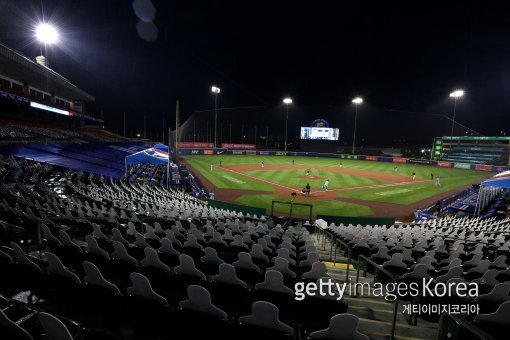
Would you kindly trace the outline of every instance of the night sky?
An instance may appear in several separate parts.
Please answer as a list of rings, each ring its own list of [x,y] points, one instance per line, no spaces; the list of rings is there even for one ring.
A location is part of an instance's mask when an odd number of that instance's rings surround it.
[[[156,11],[153,22],[142,24],[139,17],[150,22],[151,16],[138,2],[115,0],[10,1],[0,0],[0,41],[31,57],[38,55],[39,45],[34,39],[31,26],[42,19],[42,4],[46,21],[56,24],[62,36],[60,43],[49,50],[50,67],[96,97],[96,103],[88,108],[98,116],[103,112],[107,129],[122,134],[122,115],[126,113],[128,134],[139,132],[146,114],[148,133],[161,135],[163,114],[173,124],[176,98],[180,100],[183,121],[195,111],[212,109],[214,104],[210,88],[212,84],[220,87],[219,107],[257,107],[253,109],[230,110],[219,120],[227,125],[227,117],[236,124],[240,121],[249,129],[258,124],[260,130],[267,126],[276,134],[283,134],[285,109],[281,101],[286,96],[293,97],[294,103],[290,108],[289,135],[297,135],[299,126],[307,126],[315,118],[324,118],[341,131],[340,144],[350,144],[354,117],[353,97],[362,96],[365,102],[359,107],[358,136],[365,145],[431,145],[433,136],[450,133],[451,120],[453,101],[447,94],[458,88],[465,89],[465,95],[457,104],[457,120],[479,134],[496,135],[510,130],[510,17],[501,2],[475,1],[215,1],[152,1]],[[148,28],[149,41],[143,40],[137,27]],[[474,133],[458,125],[455,134]],[[156,36],[150,29],[153,23],[157,29]]]

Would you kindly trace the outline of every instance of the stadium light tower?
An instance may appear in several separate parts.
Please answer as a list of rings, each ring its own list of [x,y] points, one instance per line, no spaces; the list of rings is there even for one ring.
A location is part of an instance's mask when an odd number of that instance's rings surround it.
[[[35,36],[38,41],[44,46],[44,56],[42,50],[41,46],[41,57],[36,59],[39,63],[44,65],[44,66],[48,67],[47,54],[47,46],[57,43],[59,39],[59,35],[57,29],[53,25],[46,23],[41,23],[35,27]]]
[[[212,86],[211,90],[213,94],[214,92],[215,98],[215,115],[214,134],[214,147],[217,148],[217,99],[218,95],[220,92],[221,91],[219,87],[215,86]]]
[[[287,151],[287,146],[288,128],[288,116],[289,104],[290,104],[294,101],[290,98],[288,97],[283,99],[283,102],[286,106],[286,116],[285,135],[285,145],[284,150]]]
[[[455,120],[456,114],[456,110],[457,100],[464,95],[464,91],[459,89],[460,90],[456,90],[448,95],[453,98],[454,98],[453,116],[452,123],[451,133],[451,137],[450,144],[452,141],[452,136],[453,138]]]
[[[352,154],[356,153],[355,152],[355,143],[356,135],[357,119],[358,105],[362,103],[363,101],[363,99],[359,97],[357,97],[352,100],[352,103],[356,104],[355,105],[355,113],[354,132],[353,141]]]

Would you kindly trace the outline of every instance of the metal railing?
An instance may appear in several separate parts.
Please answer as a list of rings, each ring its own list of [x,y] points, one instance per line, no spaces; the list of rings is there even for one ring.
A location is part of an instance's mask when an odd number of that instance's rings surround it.
[[[439,321],[438,330],[438,335],[437,339],[442,340],[452,339],[452,335],[448,328],[448,321],[451,320],[456,323],[457,323],[459,328],[464,329],[481,340],[496,340],[495,338],[489,335],[469,322],[469,321],[459,316],[455,315],[442,314]]]
[[[396,276],[373,261],[363,255],[359,255],[358,260],[357,272],[356,276],[355,297],[359,296],[358,295],[358,291],[360,272],[361,267],[360,264],[363,263],[365,264],[363,271],[363,276],[366,277],[367,264],[373,265],[375,269],[374,278],[374,282],[377,277],[379,272],[381,272],[390,278],[393,283],[397,284],[398,282],[397,276]],[[395,339],[396,322],[398,309],[398,305],[399,301],[398,298],[398,294],[395,294],[395,299],[393,302],[393,311],[391,329],[391,339]]]

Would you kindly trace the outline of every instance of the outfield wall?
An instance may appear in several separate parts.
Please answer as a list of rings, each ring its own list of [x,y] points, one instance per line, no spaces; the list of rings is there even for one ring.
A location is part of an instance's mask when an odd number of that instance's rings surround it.
[[[317,157],[342,159],[359,160],[384,162],[388,162],[400,164],[417,164],[441,167],[493,172],[499,173],[510,169],[508,166],[498,166],[479,164],[464,163],[445,161],[441,161],[422,159],[415,159],[399,157],[371,156],[327,153],[307,152],[274,151],[254,150],[211,149],[189,148],[178,149],[180,155],[255,155],[274,156],[305,157]]]

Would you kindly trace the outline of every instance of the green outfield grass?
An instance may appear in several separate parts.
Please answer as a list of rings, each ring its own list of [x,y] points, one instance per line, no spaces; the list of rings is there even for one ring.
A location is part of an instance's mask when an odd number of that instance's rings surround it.
[[[340,198],[351,198],[374,202],[390,203],[408,206],[434,196],[441,197],[445,192],[456,189],[462,189],[472,183],[477,183],[491,176],[491,173],[461,169],[445,168],[421,165],[325,158],[311,157],[225,155],[193,155],[184,157],[191,165],[195,169],[205,176],[215,187],[223,189],[233,189],[267,191],[267,194],[249,194],[241,193],[235,203],[251,206],[265,208],[269,211],[272,200],[289,200],[289,197],[281,197],[273,192],[281,186],[297,189],[304,187],[308,181],[313,191],[321,188],[326,178],[330,180],[329,190],[338,190],[334,196]],[[323,214],[345,216],[368,216],[374,214],[370,208],[361,204],[353,204],[333,199],[319,201],[313,201],[314,209],[314,214]],[[391,184],[384,180],[330,171],[326,169],[314,169],[314,167],[330,167],[337,170],[341,164],[343,169],[355,169],[407,176],[410,184],[375,188],[363,188],[369,186]],[[240,173],[218,168],[221,160],[222,166],[260,164],[263,160],[265,165],[276,164],[288,165],[288,169],[272,170],[261,168]],[[315,179],[305,178],[305,169],[293,169],[291,160],[295,160],[295,165],[309,167]],[[430,181],[431,173],[440,178],[441,187],[436,187],[434,182]],[[412,183],[411,175],[415,171],[417,180],[427,180],[426,182]],[[214,164],[214,171],[210,170],[210,164]],[[279,212],[289,211],[279,207]],[[399,168],[395,173],[395,166]]]
[[[440,178],[441,186],[437,187],[434,181],[395,187],[380,188],[341,192],[337,194],[339,197],[360,199],[364,200],[409,205],[420,201],[430,197],[438,195],[440,197],[446,192],[455,189],[465,187],[472,183],[481,181],[488,176],[485,176],[477,174],[469,176],[445,177]]]

